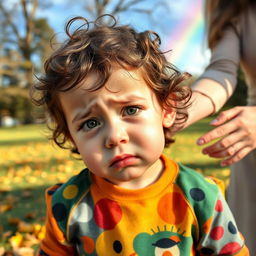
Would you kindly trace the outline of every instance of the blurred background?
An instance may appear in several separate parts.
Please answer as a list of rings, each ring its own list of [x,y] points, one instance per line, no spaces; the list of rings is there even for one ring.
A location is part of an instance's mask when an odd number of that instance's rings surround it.
[[[209,55],[203,42],[204,34],[204,29],[203,14],[202,10],[203,4],[202,0],[191,1],[187,0],[174,1],[166,0],[86,0],[87,1],[79,0],[75,1],[67,0],[0,0],[0,7],[0,122],[1,126],[11,126],[17,124],[25,124],[39,122],[33,114],[35,110],[28,97],[28,89],[40,74],[43,68],[43,63],[52,51],[50,40],[55,47],[65,39],[63,28],[68,19],[77,15],[85,17],[90,20],[94,20],[99,15],[106,13],[111,13],[118,17],[120,24],[132,24],[138,31],[147,30],[155,30],[162,37],[162,50],[172,50],[167,56],[170,61],[183,71],[187,71],[195,75],[199,74],[208,61]]]
[[[210,58],[210,53],[206,46],[203,8],[204,0],[82,0],[0,0],[0,256],[15,255],[34,255],[40,241],[44,235],[44,199],[43,194],[46,188],[54,183],[63,182],[83,168],[83,164],[70,156],[69,152],[57,148],[46,139],[48,134],[44,120],[44,111],[31,103],[28,92],[31,85],[42,72],[45,59],[51,54],[52,50],[50,43],[56,48],[65,38],[63,30],[66,21],[75,16],[83,16],[92,21],[101,14],[108,13],[115,15],[121,24],[129,24],[135,27],[138,31],[155,30],[161,37],[163,51],[171,50],[166,55],[169,61],[182,71],[190,72],[193,76],[190,82],[203,72]],[[216,176],[228,183],[229,169],[220,167],[218,160],[212,159],[202,155],[200,149],[195,143],[196,139],[208,129],[209,118],[197,123],[177,136],[176,143],[164,152],[177,161],[181,160],[203,174]],[[242,86],[243,78],[240,74],[239,84],[236,91],[226,106],[244,104],[246,86]]]

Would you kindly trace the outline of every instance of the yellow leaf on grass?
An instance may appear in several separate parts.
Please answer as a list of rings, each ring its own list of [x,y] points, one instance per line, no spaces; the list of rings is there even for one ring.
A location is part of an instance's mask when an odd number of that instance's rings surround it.
[[[43,226],[39,224],[35,224],[34,227],[34,233],[37,239],[41,241],[43,239],[44,239],[46,231],[45,226]]]
[[[29,223],[27,223],[23,221],[19,222],[18,226],[18,230],[19,232],[23,232],[30,233],[31,231],[31,234],[34,230],[34,225]]]
[[[22,247],[30,247],[34,245],[39,244],[39,242],[37,238],[32,234],[26,233],[24,236],[23,242],[22,243]]]
[[[14,207],[10,204],[1,204],[0,207],[0,213],[3,213],[8,211],[12,209]]]
[[[40,240],[40,241],[44,239],[45,237],[45,232],[42,231],[38,233],[37,236],[38,240]]]
[[[9,239],[9,243],[10,241],[11,246],[15,248],[16,247],[20,247],[21,244],[23,240],[23,237],[21,233],[17,232],[13,237],[12,235]]]
[[[22,256],[33,256],[34,254],[34,250],[32,248],[26,247],[20,247],[22,248],[17,248],[14,250],[15,254],[15,255]]]
[[[42,227],[40,224],[34,224],[34,233],[37,233],[41,231]]]

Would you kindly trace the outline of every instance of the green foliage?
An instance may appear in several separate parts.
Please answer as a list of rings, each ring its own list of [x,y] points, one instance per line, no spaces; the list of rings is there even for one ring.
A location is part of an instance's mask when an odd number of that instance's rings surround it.
[[[16,119],[21,123],[28,124],[26,123],[31,123],[33,122],[33,118],[32,113],[34,107],[33,106],[28,94],[28,92],[26,89],[22,89],[17,87],[14,87],[10,88],[3,88],[1,89],[0,100],[0,121],[3,116],[8,115]]]

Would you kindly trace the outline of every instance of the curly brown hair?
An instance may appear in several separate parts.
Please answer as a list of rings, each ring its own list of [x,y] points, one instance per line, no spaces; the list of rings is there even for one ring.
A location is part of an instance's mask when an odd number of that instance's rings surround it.
[[[70,136],[65,116],[58,98],[58,92],[65,92],[75,87],[85,80],[89,74],[96,71],[98,79],[92,90],[97,90],[103,86],[111,75],[113,63],[117,64],[126,69],[127,67],[136,69],[141,68],[143,76],[147,84],[154,92],[160,104],[164,107],[170,107],[175,108],[177,112],[175,123],[171,129],[164,128],[165,138],[165,147],[174,141],[172,137],[175,131],[179,129],[187,119],[187,109],[191,95],[190,88],[181,85],[181,82],[191,75],[187,73],[181,73],[172,65],[166,59],[163,52],[159,49],[161,43],[159,35],[152,31],[146,31],[139,33],[129,26],[118,26],[115,17],[108,15],[113,21],[112,25],[106,25],[102,23],[103,15],[93,22],[88,22],[84,17],[76,17],[71,19],[66,25],[65,30],[68,38],[59,49],[54,52],[44,65],[45,73],[42,77],[38,78],[39,82],[32,87],[32,100],[38,105],[45,105],[54,125],[50,127],[52,134],[51,139],[59,146],[63,148],[68,148],[64,145],[70,140]],[[76,21],[83,22],[83,25],[78,27],[75,31],[71,33],[71,28]]]

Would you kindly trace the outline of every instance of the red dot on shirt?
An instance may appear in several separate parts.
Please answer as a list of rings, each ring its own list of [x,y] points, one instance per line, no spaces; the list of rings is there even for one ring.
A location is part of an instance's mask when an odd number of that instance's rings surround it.
[[[210,237],[214,240],[218,240],[222,238],[224,234],[224,228],[220,226],[216,226],[218,227],[213,228],[210,233]]]
[[[223,211],[223,207],[222,202],[221,200],[217,200],[216,207],[215,205],[215,210],[218,212],[222,212]]]
[[[97,225],[101,228],[108,230],[114,229],[117,223],[118,224],[121,219],[122,215],[122,210],[119,204],[116,202],[112,200],[108,199],[105,198],[98,201],[95,206],[94,211],[94,218]]]
[[[220,254],[229,255],[233,254],[239,251],[241,248],[240,244],[236,242],[231,242],[227,244],[221,249]]]
[[[84,247],[85,252],[89,254],[93,253],[93,252],[95,248],[94,240],[91,238],[87,236],[82,236],[81,239],[83,241]]]

